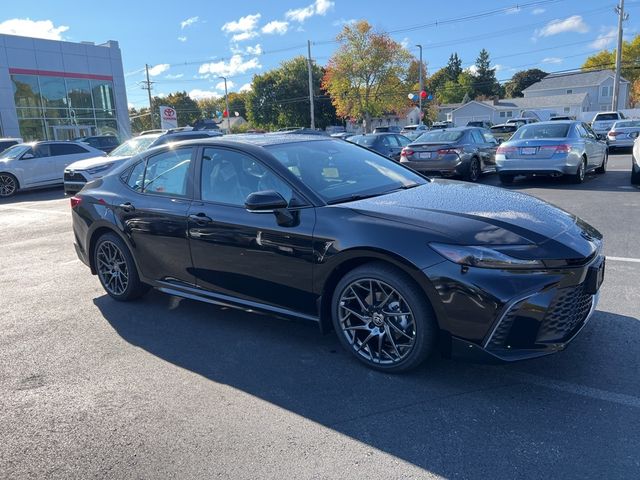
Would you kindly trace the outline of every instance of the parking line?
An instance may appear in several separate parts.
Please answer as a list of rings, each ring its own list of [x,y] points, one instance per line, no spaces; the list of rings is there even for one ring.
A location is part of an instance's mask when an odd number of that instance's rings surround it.
[[[69,216],[69,212],[65,212],[50,210],[38,209],[34,209],[21,207],[5,206],[0,207],[0,211],[8,211],[13,210],[29,212],[49,214]]]
[[[607,260],[623,262],[636,263],[640,263],[640,259],[638,258],[619,257],[611,256],[606,256]]]

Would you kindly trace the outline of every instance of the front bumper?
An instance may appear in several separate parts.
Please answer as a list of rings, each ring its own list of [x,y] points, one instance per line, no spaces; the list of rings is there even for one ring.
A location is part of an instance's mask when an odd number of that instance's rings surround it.
[[[450,355],[491,362],[515,361],[548,355],[565,349],[587,323],[597,305],[598,293],[594,288],[593,275],[604,275],[604,256],[595,255],[585,265],[529,272],[472,268],[463,269],[458,265],[448,261],[430,268],[424,271],[432,279],[442,302],[435,310],[439,312],[440,326],[450,340]]]

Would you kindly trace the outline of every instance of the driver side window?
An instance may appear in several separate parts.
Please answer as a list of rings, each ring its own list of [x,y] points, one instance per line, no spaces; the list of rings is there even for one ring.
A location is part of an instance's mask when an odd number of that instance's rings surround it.
[[[278,192],[289,203],[293,196],[293,190],[273,172],[251,156],[236,151],[219,148],[205,148],[202,160],[201,179],[201,200],[236,206],[244,207],[247,196],[252,193],[260,191],[271,190]]]

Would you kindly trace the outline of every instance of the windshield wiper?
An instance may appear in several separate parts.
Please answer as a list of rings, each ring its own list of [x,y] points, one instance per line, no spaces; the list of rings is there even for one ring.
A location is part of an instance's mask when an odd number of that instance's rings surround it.
[[[327,204],[330,205],[347,202],[355,201],[374,197],[378,196],[383,195],[390,192],[376,192],[378,193],[364,194],[355,194],[348,196],[335,199],[328,201]]]

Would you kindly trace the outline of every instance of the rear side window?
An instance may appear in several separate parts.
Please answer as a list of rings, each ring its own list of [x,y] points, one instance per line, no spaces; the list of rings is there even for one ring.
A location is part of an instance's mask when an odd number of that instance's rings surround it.
[[[607,113],[605,114],[597,114],[594,120],[595,121],[605,121],[618,120],[619,118],[618,114],[616,113]]]
[[[131,188],[141,193],[150,193],[171,196],[187,196],[188,175],[191,159],[193,149],[189,148],[184,149],[171,150],[155,155],[149,158],[144,162],[138,163],[132,170],[127,183]]]
[[[79,145],[72,143],[56,143],[49,145],[51,153],[51,156],[56,156],[78,154],[87,153],[88,151]]]
[[[17,142],[15,141],[3,141],[1,142],[0,143],[0,151],[3,151],[8,148],[12,146],[17,144]]]
[[[118,143],[116,138],[114,137],[100,137],[99,141],[102,147],[107,147],[116,146]]]

